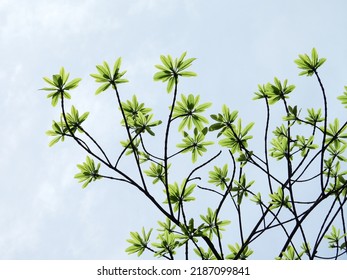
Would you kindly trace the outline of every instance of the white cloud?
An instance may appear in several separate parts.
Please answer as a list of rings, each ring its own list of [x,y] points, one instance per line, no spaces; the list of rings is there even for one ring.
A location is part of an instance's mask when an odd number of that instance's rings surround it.
[[[83,45],[88,36],[98,37],[97,33],[101,34],[105,31],[112,32],[120,28],[120,22],[117,17],[103,16],[108,8],[103,1],[90,0],[86,1],[50,1],[38,0],[33,2],[21,1],[9,1],[3,5],[0,22],[0,39],[4,43],[3,47],[18,48],[19,52],[23,52],[29,47],[35,47],[34,51],[41,49],[40,45],[49,47],[51,51],[59,52],[65,52],[74,45]],[[40,54],[44,56],[45,52]]]
[[[171,1],[154,0],[150,0],[146,1],[137,0],[135,1],[130,1],[130,5],[128,9],[129,16],[130,15],[136,15],[145,13],[149,11],[153,11],[156,8],[162,8],[161,12],[163,12],[169,7],[167,6],[172,6],[173,2]]]

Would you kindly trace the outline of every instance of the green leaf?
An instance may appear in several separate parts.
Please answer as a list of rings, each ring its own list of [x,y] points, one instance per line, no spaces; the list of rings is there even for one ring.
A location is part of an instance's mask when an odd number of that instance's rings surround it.
[[[289,151],[288,148],[288,139],[286,134],[283,135],[277,134],[278,137],[271,140],[271,143],[272,147],[270,150],[270,156],[271,156],[277,159],[277,160],[288,159],[292,160],[293,159],[293,155],[292,151],[294,147],[294,143],[293,142],[290,146],[289,144]],[[286,129],[284,133],[288,133],[286,131]]]
[[[179,67],[179,70],[182,71],[186,69],[191,66],[192,62],[196,60],[196,58],[190,58],[186,60],[181,63]]]
[[[228,245],[228,247],[231,252],[232,253],[228,255],[227,254],[226,259],[235,259],[236,257],[239,253],[241,249],[241,247],[237,242],[234,246],[232,245]],[[245,246],[245,247],[240,254],[238,259],[242,260],[246,260],[252,253],[253,255],[253,250],[249,249],[248,246]]]
[[[247,125],[243,130],[242,127],[241,119],[239,119],[237,125],[231,124],[233,125],[228,126],[228,128],[224,130],[223,134],[225,138],[219,141],[219,144],[230,149],[232,153],[239,152],[240,152],[248,147],[248,140],[252,139],[253,137],[254,136],[249,136],[247,135],[251,128],[253,127],[254,123],[251,123]]]
[[[185,77],[189,77],[196,76],[196,73],[191,71],[183,71],[189,67],[190,67],[195,58],[192,58],[184,60],[186,55],[185,51],[180,57],[173,60],[170,55],[165,56],[161,54],[160,59],[163,65],[155,65],[155,67],[161,71],[155,73],[153,77],[154,81],[158,81],[167,82],[167,92],[170,93],[178,81],[178,76]]]
[[[43,77],[44,81],[45,81],[49,84],[53,86],[55,89],[57,86],[53,81],[46,77]]]
[[[176,254],[175,250],[180,244],[178,240],[176,240],[176,236],[174,233],[170,233],[166,231],[158,236],[159,242],[152,243],[151,245],[158,249],[154,255],[155,256],[160,256],[169,255],[171,256]]]
[[[113,77],[115,77],[119,72],[122,60],[120,56],[115,62],[114,64],[113,71]]]
[[[109,83],[105,83],[102,85],[96,90],[95,95],[97,95],[106,90],[110,87],[111,84]]]
[[[287,86],[287,80],[284,80],[283,84],[276,76],[274,79],[274,84],[269,83],[264,86],[265,92],[264,94],[268,100],[270,105],[277,103],[279,100],[283,100],[289,97],[288,95],[295,89],[295,85],[291,85]]]
[[[343,234],[342,235],[340,229],[338,229],[333,225],[332,224],[332,228],[330,233],[325,235],[324,234],[324,238],[328,240],[329,246],[331,248],[340,248],[339,241],[340,243],[340,240],[347,236],[347,233]]]
[[[305,118],[310,124],[315,125],[316,125],[316,123],[324,121],[324,118],[322,116],[322,110],[319,108],[316,113],[314,109],[315,108],[310,108],[312,109],[307,109],[308,113],[308,117]]]
[[[221,231],[225,231],[225,226],[229,225],[231,223],[229,220],[225,220],[221,221],[218,217],[216,220],[217,210],[214,211],[210,208],[208,208],[206,216],[202,215],[200,215],[200,217],[204,223],[201,228],[203,233],[208,235],[208,236],[210,240],[213,238],[213,234],[214,235],[221,238],[222,236]]]
[[[165,184],[166,180],[165,175],[165,170],[164,165],[160,164],[151,163],[149,170],[145,170],[144,173],[148,176],[154,178],[153,183],[154,184],[155,184],[160,181]],[[169,164],[168,169],[170,166]]]
[[[79,179],[79,182],[84,182],[84,183],[81,188],[85,188],[89,185],[88,184],[99,179],[101,179],[101,177],[99,174],[99,170],[101,165],[99,162],[97,166],[95,166],[94,160],[88,156],[87,155],[85,163],[79,164],[77,166],[81,173],[77,173],[75,176],[76,179]]]
[[[192,249],[194,250],[194,251],[197,255],[198,256],[203,260],[216,260],[216,258],[214,254],[210,248],[209,247],[207,251],[206,252],[204,248],[200,247]]]
[[[186,77],[193,77],[198,75],[194,72],[190,71],[184,71],[182,72],[181,73],[180,71],[179,76]]]
[[[302,255],[305,253],[304,251],[298,254],[297,256],[297,254],[292,246],[289,245],[284,253],[283,251],[282,254],[282,258],[275,258],[278,260],[301,260]]]
[[[66,85],[64,89],[67,90],[73,89],[77,87],[79,82],[82,80],[79,78],[75,78],[77,79],[74,79],[68,83]]]
[[[208,182],[213,184],[219,187],[223,190],[224,190],[230,180],[231,179],[227,177],[228,175],[228,166],[226,163],[222,168],[215,166],[214,165],[214,170],[209,172],[209,178],[210,180]]]
[[[261,205],[262,204],[261,193],[259,192],[253,196],[250,200],[254,202],[258,205]]]
[[[69,77],[69,73],[66,73],[64,67],[61,67],[60,72],[59,74],[62,85],[65,85]]]
[[[127,79],[117,79],[115,80],[116,84],[126,83],[129,82]]]
[[[196,186],[196,184],[192,184],[189,186],[187,186],[187,182],[188,181],[184,180],[179,188],[178,184],[176,182],[173,184],[169,184],[169,189],[170,203],[174,206],[174,210],[176,213],[183,202],[187,202],[195,200],[195,198],[191,196]],[[167,199],[166,201],[165,199],[164,203],[168,203]]]
[[[307,154],[309,150],[318,148],[319,146],[315,144],[313,144],[314,136],[310,136],[309,138],[304,138],[306,137],[297,135],[296,142],[295,141],[295,146],[297,146],[301,152],[301,156],[303,157]]]
[[[109,82],[109,79],[103,77],[102,75],[98,74],[90,74],[90,76],[94,78],[96,82],[101,83]]]
[[[54,136],[55,138],[49,143],[49,147],[53,146],[55,144],[61,140],[63,143],[64,139],[64,136],[67,135],[67,128],[66,128],[64,123],[63,122],[59,122],[53,121],[52,126],[52,130],[47,131],[46,134],[46,135],[50,136]]]
[[[335,118],[333,123],[329,123],[326,133],[327,135],[325,143],[328,144],[328,143],[332,143],[336,144],[339,143],[346,144],[346,142],[347,141],[343,140],[347,138],[347,133],[344,133],[347,128],[347,124],[342,127],[340,127],[339,120],[338,118]],[[321,127],[322,131],[324,130],[324,127]]]
[[[315,48],[313,48],[311,52],[311,59],[307,54],[301,55],[300,53],[299,58],[294,61],[297,65],[299,69],[304,70],[298,74],[301,76],[302,75],[311,76],[315,73],[320,66],[327,60],[324,58],[319,59],[318,54]]]
[[[238,115],[238,111],[236,111],[230,112],[230,109],[224,104],[222,107],[222,114],[217,114],[210,115],[211,118],[217,122],[213,124],[209,127],[209,131],[211,131],[220,130],[217,136],[217,137],[221,136],[224,132],[226,130],[231,128]]]
[[[167,80],[171,77],[171,73],[169,71],[165,72],[163,71],[162,71],[155,73],[155,75],[153,77],[154,81],[158,81],[162,80],[166,81]]]
[[[194,96],[192,93],[187,96],[181,94],[181,101],[177,101],[174,108],[173,113],[173,119],[178,118],[182,119],[180,124],[177,130],[182,131],[186,127],[191,130],[193,123],[195,128],[196,128],[200,131],[205,128],[204,124],[208,124],[208,120],[201,114],[208,108],[213,104],[211,103],[204,103],[199,105],[200,96],[198,95]]]
[[[167,88],[167,92],[170,93],[174,87],[176,82],[176,79],[174,77],[170,77],[168,81]]]
[[[137,253],[137,256],[141,256],[144,251],[148,248],[149,239],[153,229],[150,229],[148,233],[146,233],[144,228],[142,228],[142,235],[141,235],[137,232],[130,232],[131,239],[127,239],[127,242],[131,244],[125,251],[129,254],[132,254]]]
[[[252,99],[254,100],[266,98],[267,100],[268,96],[266,92],[266,85],[259,85],[258,83],[258,88],[259,92],[255,92],[255,97]]]
[[[168,69],[172,69],[173,68],[171,56],[169,54],[166,58],[163,54],[162,56],[161,54],[160,59],[165,67]]]
[[[82,133],[84,132],[83,127],[82,129],[81,124],[85,121],[89,114],[89,112],[86,112],[81,115],[83,116],[79,116],[79,113],[77,109],[73,106],[71,108],[71,113],[67,113],[66,115],[66,119],[69,127],[72,132],[75,133],[76,131],[77,130]],[[68,130],[67,127],[66,130]]]
[[[214,143],[210,141],[203,141],[205,137],[206,133],[206,130],[199,132],[197,128],[194,129],[194,134],[195,135],[191,136],[186,132],[183,133],[184,138],[182,139],[183,143],[182,143],[175,145],[179,148],[182,148],[181,154],[182,153],[192,152],[192,161],[194,164],[197,160],[198,156],[202,156],[204,152],[206,152],[207,151],[206,146],[211,145]]]
[[[232,196],[237,198],[237,203],[239,206],[242,202],[243,197],[248,197],[249,188],[252,186],[255,181],[253,180],[248,183],[247,182],[246,178],[246,174],[242,174],[242,176],[238,179],[240,180],[234,180],[234,182],[233,182],[235,186],[231,189],[231,192],[235,192],[236,194]]]
[[[126,73],[126,71],[120,72],[121,60],[121,58],[118,58],[115,62],[113,68],[112,73],[108,63],[105,60],[102,65],[96,65],[97,70],[99,74],[90,74],[90,76],[94,78],[96,82],[101,83],[103,83],[103,85],[99,87],[96,91],[96,95],[106,90],[110,85],[114,86],[117,84],[125,83],[129,81],[128,80],[121,77]]]
[[[340,100],[342,104],[346,104],[345,108],[347,108],[347,86],[344,87],[345,91],[344,90],[343,95],[337,97],[338,99],[339,100]]]
[[[54,86],[52,87],[46,87],[39,89],[41,90],[50,92],[47,96],[47,98],[51,98],[51,102],[52,106],[56,106],[58,103],[60,98],[65,98],[70,99],[71,95],[66,91],[76,88],[81,80],[80,78],[73,79],[73,80],[68,83],[67,82],[69,77],[69,73],[66,73],[63,67],[60,70],[59,74],[55,74],[52,76],[52,80],[46,77],[43,77],[43,80],[51,86]]]
[[[111,75],[111,71],[109,66],[107,62],[105,61],[104,60],[103,65],[105,70],[108,77],[109,77],[113,76]]]
[[[175,223],[174,225],[173,222],[168,218],[167,217],[165,223],[160,221],[158,221],[158,223],[160,227],[158,230],[160,232],[166,232],[173,233],[176,227]]]
[[[284,193],[282,187],[279,187],[277,191],[269,195],[271,199],[270,206],[270,210],[272,210],[283,206],[286,208],[291,209],[292,207],[291,203],[289,201],[289,195],[285,196],[284,197]]]

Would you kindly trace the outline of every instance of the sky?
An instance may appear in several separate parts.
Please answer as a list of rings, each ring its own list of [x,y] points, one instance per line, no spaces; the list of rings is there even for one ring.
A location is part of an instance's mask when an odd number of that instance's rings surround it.
[[[90,0],[58,1],[46,0],[24,1],[0,0],[0,82],[1,86],[0,121],[2,127],[0,141],[0,259],[132,259],[124,252],[130,232],[141,230],[142,225],[155,226],[160,217],[158,211],[134,189],[119,183],[100,181],[83,190],[74,177],[78,170],[75,165],[84,161],[86,155],[70,140],[48,148],[49,138],[44,133],[51,128],[52,119],[59,119],[59,107],[52,108],[44,92],[37,90],[45,86],[42,77],[56,74],[62,66],[74,77],[82,78],[80,85],[73,93],[72,102],[81,112],[91,111],[87,126],[111,154],[120,150],[119,141],[124,139],[118,109],[110,94],[94,95],[97,86],[88,74],[95,72],[95,65],[121,57],[130,83],[119,87],[126,100],[134,94],[159,116],[165,116],[168,99],[163,83],[153,83],[154,65],[160,63],[159,56],[169,54],[175,57],[187,50],[187,57],[197,57],[192,68],[199,77],[182,82],[182,93],[200,94],[202,102],[214,102],[209,113],[216,113],[224,103],[234,110],[239,110],[244,122],[255,121],[263,116],[264,108],[251,100],[258,85],[273,81],[276,76],[298,86],[293,101],[301,102],[309,108],[319,101],[309,95],[319,87],[312,80],[298,76],[298,70],[293,62],[300,53],[308,53],[314,46],[320,55],[328,59],[321,72],[334,115],[343,117],[345,113],[334,97],[341,94],[347,82],[345,66],[347,59],[346,15],[347,3],[342,0],[283,0],[245,1],[223,0],[212,1],[200,0],[134,0],[124,1]],[[261,132],[261,126],[254,129],[254,133]]]

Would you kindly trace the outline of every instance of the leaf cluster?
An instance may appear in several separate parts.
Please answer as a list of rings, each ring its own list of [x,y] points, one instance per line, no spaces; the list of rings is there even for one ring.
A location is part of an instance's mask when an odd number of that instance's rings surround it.
[[[79,180],[79,182],[84,182],[81,188],[85,188],[89,185],[88,184],[101,178],[100,174],[99,176],[99,170],[101,165],[99,162],[96,166],[94,160],[87,156],[85,162],[81,164],[76,165],[80,171],[80,172],[75,175],[75,178]]]
[[[126,250],[125,250],[128,254],[132,254],[137,253],[137,256],[141,256],[142,254],[148,246],[149,240],[153,229],[150,229],[148,233],[147,234],[143,226],[142,230],[142,234],[141,235],[137,232],[130,232],[131,239],[127,239],[127,242],[131,243],[132,245],[126,248]]]
[[[221,238],[222,237],[221,232],[221,231],[225,231],[225,226],[229,225],[232,222],[228,220],[220,220],[217,216],[217,210],[213,211],[210,207],[207,210],[207,215],[200,215],[200,217],[204,223],[201,228],[203,233],[207,235],[209,239],[213,240],[212,239],[214,235]]]
[[[192,184],[188,186],[187,187],[187,182],[188,181],[184,180],[179,188],[177,182],[172,183],[174,184],[169,184],[169,193],[170,201],[174,207],[174,211],[176,212],[181,206],[183,202],[187,202],[194,201],[195,197],[191,196],[196,186],[196,184]],[[167,198],[164,202],[164,203],[168,204],[168,202]]]
[[[290,202],[290,198],[289,195],[285,195],[282,187],[279,187],[277,191],[269,195],[271,199],[270,206],[271,204],[270,209],[272,210],[277,208],[284,207],[290,209],[292,208],[292,206]]]
[[[242,174],[239,180],[234,180],[234,187],[231,188],[231,192],[236,192],[235,196],[237,197],[237,202],[239,206],[242,202],[243,197],[248,197],[249,188],[253,185],[255,181],[253,180],[247,183],[246,174]]]
[[[56,74],[52,76],[52,80],[46,77],[43,78],[45,82],[49,84],[52,87],[46,87],[39,89],[41,90],[50,92],[47,96],[47,98],[52,98],[51,102],[52,106],[56,106],[62,95],[64,98],[71,99],[71,94],[67,91],[76,88],[81,80],[80,78],[76,78],[68,82],[69,75],[70,74],[65,71],[64,67],[61,67],[59,74]]]
[[[255,97],[253,98],[254,100],[266,98],[268,101],[270,105],[277,103],[279,100],[283,100],[287,98],[290,93],[295,89],[295,85],[287,85],[288,81],[286,78],[283,82],[283,83],[276,77],[274,77],[274,83],[268,83],[265,85],[258,85],[258,92],[255,92]]]
[[[52,129],[53,130],[49,130],[45,133],[49,136],[51,136],[55,137],[49,144],[50,147],[60,141],[64,141],[64,137],[67,135],[71,136],[70,132],[74,134],[77,131],[81,133],[85,132],[84,131],[81,125],[87,118],[89,114],[89,112],[85,112],[80,116],[78,111],[73,105],[71,108],[71,113],[67,113],[65,117],[66,117],[67,125],[64,119],[63,121],[63,115],[61,115],[61,120],[58,122],[53,120]]]
[[[298,60],[297,58],[294,62],[297,64],[298,68],[304,70],[299,74],[300,76],[304,75],[308,76],[312,76],[317,70],[326,60],[325,58],[319,58],[317,52],[315,48],[313,48],[311,52],[311,57],[306,54],[300,54]]]
[[[246,260],[249,256],[253,254],[253,250],[252,250],[247,246],[244,248],[243,249],[241,254],[239,254],[240,250],[241,250],[241,246],[237,243],[234,244],[236,245],[228,245],[228,247],[231,252],[230,254],[226,256],[226,259],[235,259],[237,255],[240,255],[238,259],[242,260]]]
[[[343,234],[342,235],[340,229],[335,229],[337,228],[333,225],[330,233],[325,235],[324,234],[324,238],[328,240],[329,246],[331,248],[337,248],[341,250],[345,249],[346,247],[346,242],[340,243],[340,240],[344,239],[347,235],[347,233]]]
[[[236,125],[234,123],[229,126],[228,129],[224,130],[223,134],[225,138],[219,141],[219,144],[224,147],[226,147],[230,149],[232,153],[239,152],[240,152],[248,147],[248,140],[252,139],[253,137],[252,135],[248,135],[249,131],[251,130],[254,125],[254,121],[245,126],[247,127],[242,128],[242,121],[240,117]]]
[[[178,76],[187,77],[191,77],[196,76],[196,73],[191,71],[186,71],[186,69],[190,67],[195,58],[191,58],[185,59],[186,55],[186,51],[178,58],[174,59],[169,55],[165,56],[163,55],[159,56],[162,63],[154,66],[161,71],[156,72],[153,77],[154,81],[158,81],[167,82],[167,92],[170,93],[175,85],[178,81]]]
[[[161,124],[162,120],[152,121],[154,115],[149,113],[153,110],[150,108],[146,108],[144,103],[139,103],[137,99],[136,95],[133,95],[132,100],[128,100],[125,102],[121,102],[122,106],[129,128],[133,130],[137,134],[141,133],[146,132],[153,136],[155,135],[152,128]],[[125,127],[125,122],[123,119],[120,123]]]
[[[228,166],[226,163],[222,168],[215,166],[214,165],[214,170],[209,172],[209,178],[210,180],[208,182],[213,184],[218,187],[219,187],[223,190],[224,190],[230,180],[231,179],[227,177],[228,175]]]
[[[197,128],[195,128],[192,136],[187,133],[188,132],[183,131],[183,136],[182,143],[177,144],[177,148],[182,148],[182,153],[192,152],[192,161],[193,163],[197,161],[198,156],[202,156],[204,152],[206,152],[207,151],[206,146],[211,145],[214,143],[211,141],[204,141],[206,135],[209,129],[205,128],[199,132]]]
[[[345,144],[347,143],[345,142],[347,141],[343,140],[347,138],[347,133],[342,133],[347,130],[347,126],[340,127],[339,119],[335,118],[333,123],[330,123],[326,131],[326,136],[327,134],[326,141],[325,141],[327,144],[332,143],[337,145],[338,143]],[[325,127],[321,127],[322,131],[324,128]]]
[[[160,181],[161,182],[165,184],[166,184],[165,173],[165,168],[163,164],[159,163],[158,164],[152,162],[149,168],[149,170],[145,170],[144,173],[148,176],[154,178],[153,183],[154,184],[155,184]],[[169,164],[168,169],[170,166]]]
[[[98,65],[96,66],[98,73],[94,74],[90,74],[90,76],[94,78],[97,83],[101,83],[102,85],[96,90],[95,94],[97,95],[105,91],[106,91],[111,85],[114,89],[117,84],[125,83],[129,81],[128,80],[123,78],[124,74],[128,71],[120,71],[120,68],[122,60],[120,57],[115,61],[112,71],[109,65],[105,60],[102,65]]]
[[[213,104],[209,102],[199,105],[200,97],[199,95],[194,96],[193,94],[189,94],[188,97],[182,94],[181,97],[181,101],[177,101],[173,111],[173,118],[183,118],[178,128],[179,131],[182,131],[186,127],[189,129],[191,129],[193,125],[201,132],[204,128],[204,124],[208,124],[208,120],[201,114],[208,108]]]
[[[305,251],[300,252],[299,254],[295,251],[294,247],[289,245],[286,250],[287,251],[282,252],[282,255],[283,256],[275,258],[278,260],[301,260],[302,256],[304,255]]]
[[[347,86],[344,87],[345,91],[344,90],[343,95],[339,96],[338,97],[338,98],[341,102],[342,104],[346,105],[345,108],[347,108],[347,90]]]
[[[222,112],[217,114],[213,114],[212,113],[211,118],[216,121],[216,122],[209,127],[209,131],[214,131],[219,130],[217,137],[221,136],[224,132],[225,130],[230,129],[231,126],[237,118],[238,114],[238,111],[236,111],[230,112],[230,109],[224,104],[222,107]]]

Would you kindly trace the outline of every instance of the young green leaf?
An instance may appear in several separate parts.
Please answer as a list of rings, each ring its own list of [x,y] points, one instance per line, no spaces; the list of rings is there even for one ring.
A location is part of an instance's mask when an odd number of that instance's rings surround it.
[[[166,231],[162,234],[158,235],[159,242],[157,242],[151,243],[152,246],[158,249],[155,253],[154,256],[163,256],[167,255],[172,256],[176,254],[176,249],[180,244],[178,240],[176,240],[176,236],[174,233],[170,233]]]
[[[99,170],[101,165],[99,162],[96,167],[94,161],[94,160],[87,156],[85,162],[81,164],[76,165],[80,171],[81,172],[77,174],[76,173],[75,178],[79,180],[79,182],[84,182],[81,188],[85,188],[89,185],[88,184],[101,178],[100,174],[99,176]]]
[[[302,257],[305,252],[303,251],[298,254],[300,255],[297,255],[297,254],[292,246],[288,246],[285,252],[282,252],[282,257],[280,258],[277,257],[276,259],[279,260],[301,260]]]
[[[265,93],[269,101],[270,106],[271,105],[277,103],[279,100],[283,100],[289,97],[288,95],[295,89],[295,85],[291,85],[287,86],[287,80],[288,79],[284,80],[283,85],[281,82],[276,76],[274,79],[274,84],[269,83],[265,85]]]
[[[189,186],[186,185],[186,180],[184,180],[179,188],[178,184],[176,182],[173,184],[169,184],[169,189],[170,201],[174,206],[174,211],[177,212],[182,202],[187,202],[195,200],[195,198],[191,195],[193,192],[196,186],[196,184],[192,184]],[[164,203],[168,203],[167,199],[166,201],[165,199]]]
[[[215,235],[221,237],[221,231],[225,231],[225,226],[229,225],[231,223],[229,220],[225,220],[221,221],[220,218],[216,219],[217,211],[218,210],[214,211],[210,208],[208,208],[207,211],[207,215],[200,215],[200,217],[204,223],[201,228],[203,233],[208,235],[209,239],[212,239],[214,234]]]
[[[167,92],[170,93],[174,87],[178,82],[178,76],[187,77],[191,77],[196,76],[196,73],[191,71],[183,71],[189,67],[190,67],[195,58],[191,58],[184,60],[186,55],[185,51],[180,57],[173,60],[170,55],[165,56],[161,54],[160,59],[163,65],[156,65],[154,66],[161,71],[155,73],[153,77],[154,81],[158,81],[167,82]]]
[[[340,127],[339,120],[338,118],[335,118],[333,123],[330,123],[327,129],[326,134],[327,135],[325,143],[327,144],[330,143],[338,143],[346,144],[346,141],[343,139],[347,139],[347,133],[344,133],[347,128],[347,124],[342,127]],[[322,128],[321,126],[322,131],[324,130],[323,126]]]
[[[237,255],[239,255],[238,259],[242,260],[246,260],[252,253],[253,255],[253,250],[249,249],[247,245],[242,251],[240,255],[239,253],[241,249],[241,246],[237,243],[236,242],[235,246],[229,244],[228,247],[231,252],[232,253],[228,255],[227,254],[226,259],[235,259]]]
[[[347,236],[347,233],[343,234],[342,235],[340,229],[338,229],[333,225],[332,224],[332,228],[330,233],[325,235],[324,234],[324,238],[328,240],[330,249],[331,248],[340,248],[340,240]]]
[[[64,124],[65,123],[53,121],[52,128],[53,129],[48,131],[47,130],[46,135],[51,136],[55,136],[55,137],[51,142],[50,140],[49,147],[50,147],[59,142],[60,141],[64,142],[64,136],[67,135],[67,130]]]
[[[137,232],[130,232],[131,239],[127,239],[127,243],[128,242],[132,245],[125,249],[125,251],[129,254],[132,254],[137,253],[137,256],[141,256],[144,251],[148,248],[149,239],[153,229],[150,229],[148,233],[146,233],[144,228],[142,228],[142,235],[141,235]]]
[[[165,178],[165,170],[164,165],[160,164],[151,163],[149,170],[145,170],[144,173],[148,176],[154,178],[153,183],[154,184],[155,184],[160,181],[164,183],[164,185],[166,181]],[[169,164],[168,169],[170,166]]]
[[[193,125],[200,131],[204,129],[204,124],[208,124],[208,120],[201,114],[208,108],[211,106],[211,103],[204,103],[199,105],[200,95],[195,96],[191,94],[187,96],[181,94],[181,101],[177,101],[173,111],[173,118],[181,118],[182,120],[179,126],[178,130],[181,131],[186,127],[189,129],[191,129]]]
[[[325,58],[320,58],[319,60],[318,54],[315,48],[313,48],[311,52],[311,56],[310,58],[307,54],[301,55],[299,55],[299,59],[297,59],[294,61],[297,65],[299,69],[304,70],[298,74],[301,76],[301,75],[312,76],[317,70],[326,60]]]
[[[231,126],[237,118],[238,114],[238,111],[236,111],[230,112],[230,109],[224,104],[222,107],[222,113],[216,114],[211,115],[211,118],[217,122],[213,124],[209,127],[209,131],[211,131],[220,130],[217,136],[218,137],[222,135],[226,129],[230,128]]]
[[[89,114],[89,112],[86,112],[79,116],[79,113],[77,109],[73,106],[71,108],[71,113],[67,113],[66,115],[66,119],[69,127],[72,132],[74,133],[78,130],[81,133],[85,132],[81,126],[81,125],[87,118]]]
[[[254,124],[253,122],[249,124],[244,128],[242,128],[242,124],[241,119],[239,119],[237,125],[233,124],[225,130],[223,134],[225,138],[219,141],[219,144],[230,149],[232,153],[239,152],[240,152],[248,147],[248,140],[252,139],[254,137],[246,134],[250,131]]]
[[[192,152],[192,161],[194,164],[197,160],[198,156],[202,156],[204,152],[206,152],[207,151],[206,146],[211,145],[214,143],[211,141],[204,141],[205,136],[207,132],[207,128],[202,130],[200,133],[196,127],[194,130],[194,135],[190,136],[187,132],[183,132],[184,137],[182,141],[184,142],[176,145],[178,148],[182,148],[182,153]]]
[[[270,210],[272,210],[283,206],[289,209],[293,208],[289,200],[289,195],[285,196],[282,187],[279,187],[277,191],[269,195],[271,199],[270,206]]]
[[[52,80],[46,77],[43,77],[43,80],[51,86],[54,86],[52,87],[46,87],[39,89],[41,90],[50,92],[47,96],[47,98],[51,98],[51,102],[52,106],[56,106],[58,102],[62,97],[64,98],[71,99],[71,95],[66,91],[76,88],[81,80],[80,78],[76,78],[71,81],[67,83],[69,77],[69,73],[66,73],[64,68],[62,66],[58,74],[56,74],[52,76]]]
[[[95,93],[97,95],[104,91],[106,91],[110,86],[115,87],[117,84],[129,82],[127,81],[129,80],[122,78],[126,72],[127,71],[120,72],[121,60],[121,58],[119,58],[115,61],[112,73],[108,63],[105,60],[102,65],[96,65],[96,70],[97,68],[98,73],[94,74],[90,74],[90,76],[94,78],[96,83],[101,83],[102,85],[98,87],[98,88]]]
[[[243,197],[248,197],[249,188],[252,186],[255,181],[253,180],[248,183],[247,182],[246,178],[246,174],[242,174],[242,175],[239,180],[234,180],[234,182],[233,182],[235,186],[232,188],[231,187],[231,192],[235,192],[237,193],[233,196],[237,198],[237,203],[239,206],[242,202]]]
[[[345,108],[347,108],[347,86],[344,87],[345,91],[344,90],[343,95],[337,97],[341,102],[342,104],[346,105]]]
[[[214,165],[214,170],[209,172],[209,176],[210,180],[208,182],[213,184],[219,187],[223,190],[224,190],[230,180],[231,179],[227,177],[228,173],[228,166],[226,163],[222,168],[215,166]]]

